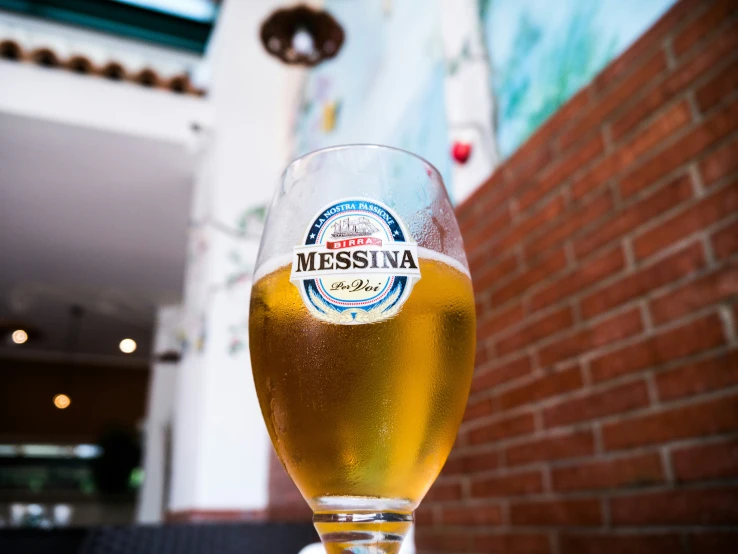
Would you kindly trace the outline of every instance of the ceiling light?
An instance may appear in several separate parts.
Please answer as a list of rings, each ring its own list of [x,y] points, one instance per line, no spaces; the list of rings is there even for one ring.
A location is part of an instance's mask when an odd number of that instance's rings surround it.
[[[102,449],[100,446],[91,444],[80,444],[75,446],[73,451],[76,458],[89,459],[100,457],[102,453]]]
[[[136,350],[137,346],[136,342],[133,339],[127,338],[122,340],[119,344],[119,348],[123,353],[128,354],[132,353]]]
[[[28,340],[28,336],[27,332],[21,329],[17,329],[12,334],[12,339],[15,344],[23,344]]]
[[[67,408],[71,403],[70,397],[65,394],[57,394],[53,400],[54,404],[57,408],[62,410]]]

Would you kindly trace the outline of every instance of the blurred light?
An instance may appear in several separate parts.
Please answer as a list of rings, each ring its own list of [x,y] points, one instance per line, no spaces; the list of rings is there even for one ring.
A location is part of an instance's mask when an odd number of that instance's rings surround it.
[[[102,453],[102,448],[99,446],[91,444],[81,444],[74,447],[74,455],[78,458],[88,459],[95,458],[99,457]]]
[[[10,509],[11,515],[10,517],[11,521],[11,525],[16,527],[21,525],[24,516],[26,511],[25,505],[20,503],[12,503]]]
[[[17,457],[68,458],[90,459],[100,457],[103,451],[101,446],[93,444],[63,445],[44,444],[0,444],[0,458]]]
[[[43,514],[44,513],[44,509],[41,505],[37,504],[30,504],[26,506],[26,511],[29,515],[34,516],[39,516]]]
[[[66,409],[71,403],[71,399],[65,394],[57,394],[53,400],[55,406],[59,409]]]
[[[314,44],[313,39],[310,33],[303,29],[299,29],[294,35],[292,41],[292,48],[301,54],[306,55],[310,54],[314,48]]]
[[[134,468],[129,476],[129,486],[136,489],[141,487],[144,481],[145,477],[145,473],[143,468],[137,467],[139,468]]]
[[[132,339],[126,338],[119,343],[119,347],[122,352],[128,354],[132,353],[136,350],[137,346],[136,342]]]
[[[70,505],[64,504],[56,504],[53,509],[53,515],[54,523],[58,526],[68,526],[71,521],[72,513],[73,511]]]
[[[28,339],[28,335],[26,331],[21,329],[15,330],[12,334],[12,339],[15,344],[21,344],[25,343]]]
[[[72,451],[67,446],[44,444],[21,444],[21,453],[23,456],[36,457],[63,458],[71,457]]]

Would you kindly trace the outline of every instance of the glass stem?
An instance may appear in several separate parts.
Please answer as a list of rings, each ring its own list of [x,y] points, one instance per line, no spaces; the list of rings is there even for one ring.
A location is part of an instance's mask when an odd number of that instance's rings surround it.
[[[378,512],[364,512],[362,513],[315,513],[313,520],[316,528],[326,549],[327,554],[398,554],[403,540],[413,525],[413,517],[411,513]]]

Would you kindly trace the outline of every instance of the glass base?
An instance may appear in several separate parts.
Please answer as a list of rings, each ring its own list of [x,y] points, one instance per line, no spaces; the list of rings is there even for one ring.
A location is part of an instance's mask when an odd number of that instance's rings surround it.
[[[313,518],[314,524],[326,549],[327,554],[397,554],[400,550],[403,540],[413,525],[413,513],[376,512],[360,512],[358,513],[315,513]]]

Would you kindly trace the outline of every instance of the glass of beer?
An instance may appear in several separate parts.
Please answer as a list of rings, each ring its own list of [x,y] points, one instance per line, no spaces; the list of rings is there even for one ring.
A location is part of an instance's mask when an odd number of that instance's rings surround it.
[[[251,299],[249,328],[252,369],[261,410],[278,457],[314,512],[314,522],[328,553],[396,553],[413,522],[412,514],[438,475],[452,447],[464,411],[471,382],[475,347],[475,318],[472,285],[457,221],[439,172],[424,159],[399,149],[373,145],[350,145],[318,150],[290,163],[270,206],[260,247]]]

